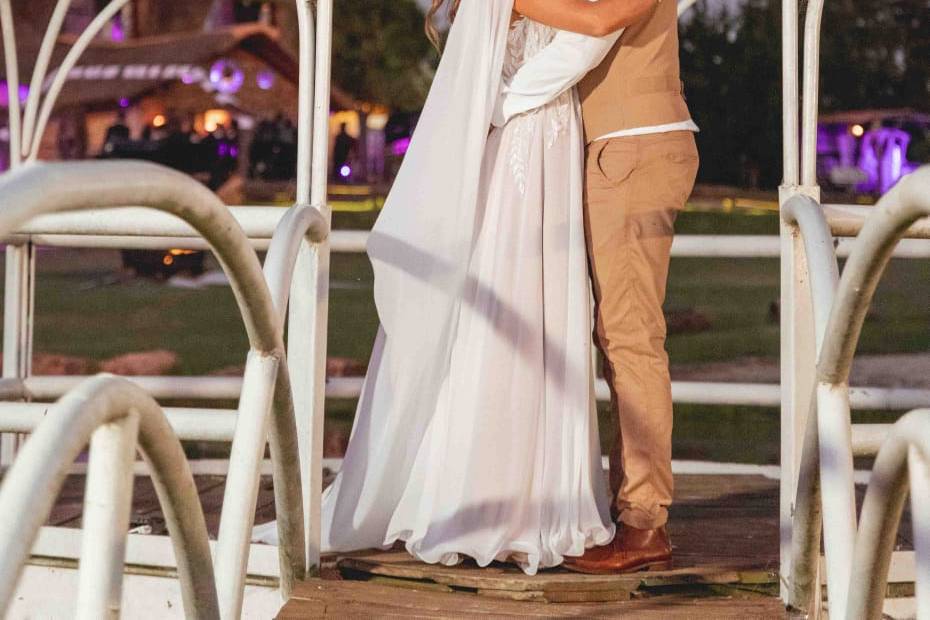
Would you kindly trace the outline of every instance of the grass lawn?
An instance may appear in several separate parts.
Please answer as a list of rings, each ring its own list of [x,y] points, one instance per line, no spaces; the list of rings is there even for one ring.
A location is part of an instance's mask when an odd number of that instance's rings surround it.
[[[41,251],[36,298],[36,351],[102,359],[134,350],[167,349],[179,354],[179,374],[201,374],[244,364],[247,340],[229,289],[182,290],[149,280],[114,278],[118,263],[115,252]],[[667,345],[675,364],[721,361],[747,356],[778,357],[778,325],[770,319],[770,304],[778,298],[778,261],[774,259],[705,259],[683,258],[673,260],[667,303],[669,309],[693,309],[707,317],[713,328],[705,332],[671,336]],[[778,422],[776,411],[744,407],[683,406],[676,408],[675,457],[769,463],[778,461]],[[878,353],[930,351],[930,261],[893,261],[877,296],[873,311],[864,331],[860,351]],[[331,356],[367,359],[378,321],[371,301],[372,275],[366,256],[341,254],[333,257],[329,348]],[[689,212],[680,215],[677,231],[684,234],[777,234],[777,216]],[[327,406],[330,423],[350,426],[354,408],[353,402],[333,401]],[[336,214],[335,228],[369,228],[373,214]]]

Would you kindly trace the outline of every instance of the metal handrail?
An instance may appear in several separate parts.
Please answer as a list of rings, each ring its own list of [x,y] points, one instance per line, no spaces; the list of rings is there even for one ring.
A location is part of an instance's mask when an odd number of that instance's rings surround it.
[[[224,616],[236,617],[241,607],[246,558],[258,488],[257,472],[268,435],[274,464],[275,497],[279,518],[282,593],[288,594],[294,582],[306,573],[298,442],[289,381],[284,358],[283,328],[257,257],[243,232],[226,208],[213,193],[188,176],[152,163],[123,161],[111,162],[29,163],[0,177],[0,195],[5,203],[0,211],[0,235],[15,229],[33,216],[44,213],[125,205],[129,200],[180,216],[203,235],[213,248],[228,275],[247,329],[251,350],[247,361],[220,528],[216,565]],[[268,412],[273,406],[271,426],[268,430]]]
[[[930,214],[930,166],[926,166],[905,178],[882,198],[863,228],[840,279],[817,365],[816,404],[811,414],[817,421],[806,435],[795,509],[793,552],[789,604],[798,610],[816,607],[815,597],[819,594],[816,577],[819,560],[821,511],[831,527],[824,529],[828,587],[831,603],[831,615],[846,616],[846,600],[850,593],[857,533],[853,476],[853,457],[848,378],[864,320],[878,284],[896,245],[915,221]]]
[[[72,464],[90,440],[92,444],[88,484],[90,500],[85,509],[85,526],[98,535],[93,539],[85,532],[80,580],[77,615],[84,618],[109,618],[120,605],[120,588],[125,540],[127,534],[132,484],[132,463],[137,445],[152,471],[152,478],[174,547],[185,613],[188,618],[219,618],[219,607],[205,519],[194,480],[182,447],[157,403],[142,390],[126,380],[109,376],[90,379],[61,399],[23,447],[0,487],[0,541],[0,616],[13,597],[17,582],[39,531],[49,515]],[[125,467],[114,468],[99,460],[113,450],[122,454],[116,461]],[[98,502],[109,508],[118,503],[120,508],[104,515],[92,508]],[[115,518],[117,527],[109,527],[99,517]]]
[[[883,443],[874,464],[862,509],[848,594],[849,599],[846,617],[850,619],[880,618],[887,585],[889,567],[896,543],[897,532],[909,486],[917,568],[915,591],[918,617],[924,618],[930,608],[930,409],[911,411],[894,424],[887,440]]]
[[[780,210],[781,217],[788,225],[795,227],[803,242],[807,261],[810,267],[810,284],[814,317],[816,342],[818,351],[823,341],[839,277],[839,272],[835,248],[835,241],[826,217],[818,202],[808,196],[798,194],[789,199]]]
[[[809,188],[817,186],[816,166],[817,148],[817,121],[819,110],[819,89],[820,35],[824,0],[808,0],[805,13],[803,72],[803,83],[801,149],[801,184]]]

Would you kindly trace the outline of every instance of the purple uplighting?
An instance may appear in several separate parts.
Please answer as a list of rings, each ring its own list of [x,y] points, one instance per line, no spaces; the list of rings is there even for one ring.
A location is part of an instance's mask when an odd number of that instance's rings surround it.
[[[119,106],[122,108],[128,108],[130,104],[130,102],[128,98],[122,97],[119,101]]]
[[[0,106],[5,108],[9,106],[10,99],[9,98],[9,90],[7,82],[5,80],[0,83]],[[28,85],[20,84],[17,90],[20,103],[23,103],[28,98],[29,90]]]
[[[915,169],[916,164],[908,161],[906,156],[911,137],[906,131],[892,127],[878,127],[868,130],[862,124],[824,123],[818,129],[818,175],[827,178],[837,185],[863,193],[884,194],[904,176]]]
[[[263,90],[269,90],[274,86],[275,76],[271,70],[263,69],[258,72],[256,76],[256,82],[259,88]]]
[[[233,61],[229,59],[219,59],[211,67],[209,73],[209,82],[219,91],[224,94],[234,94],[240,89],[244,81],[244,74],[240,67]]]
[[[401,156],[405,154],[409,148],[411,141],[411,137],[406,137],[397,140],[393,142],[391,147],[392,153],[396,156]]]
[[[352,171],[351,167],[348,165],[342,165],[339,171],[340,176],[345,179],[349,177],[351,175]]]
[[[126,38],[125,30],[122,21],[121,17],[117,17],[111,22],[110,35],[111,40],[115,42],[123,42]]]

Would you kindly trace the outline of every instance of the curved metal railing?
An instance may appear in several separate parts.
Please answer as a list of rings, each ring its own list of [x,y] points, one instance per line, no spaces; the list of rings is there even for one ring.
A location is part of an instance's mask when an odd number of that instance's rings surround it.
[[[918,570],[916,577],[915,590],[918,618],[926,618],[930,613],[930,479],[930,409],[912,411],[897,422],[878,453],[862,508],[848,592],[847,618],[881,618],[889,568],[896,541],[896,535],[903,511],[905,499],[910,491],[913,533]]]
[[[906,433],[930,425],[930,412],[913,412],[895,425],[882,447],[868,493],[882,500],[866,500],[870,510],[863,513],[862,525],[857,527],[853,467],[853,453],[848,378],[864,320],[877,286],[898,242],[914,222],[930,214],[930,165],[905,178],[881,199],[864,225],[838,283],[818,356],[816,393],[804,446],[795,507],[792,563],[789,603],[796,610],[819,611],[819,561],[821,530],[826,554],[826,576],[831,616],[853,618],[879,617],[884,594],[895,529],[887,527],[897,518],[907,490],[906,478],[897,471],[907,465],[907,446],[913,446],[912,486],[924,490],[930,482],[924,454],[925,440]],[[922,559],[918,561],[918,583],[930,579],[930,550],[926,545],[926,531],[930,524],[923,497],[915,501],[915,530],[922,531],[924,542],[916,548]],[[811,281],[817,295],[826,296],[829,284]],[[928,606],[930,600],[918,588],[918,602]]]
[[[54,212],[122,206],[130,202],[166,211],[183,219],[207,239],[226,272],[243,317],[250,344],[231,455],[215,562],[222,617],[238,617],[241,609],[246,563],[258,489],[258,473],[267,435],[272,455],[280,544],[282,593],[287,596],[295,580],[303,577],[306,569],[303,510],[297,433],[286,363],[280,313],[284,300],[278,292],[277,308],[257,257],[244,233],[226,208],[213,193],[186,175],[148,162],[112,162],[28,163],[0,178],[0,235],[14,230],[33,216]],[[302,236],[307,230],[321,236],[326,226],[318,213],[291,218]],[[293,243],[277,243],[273,256],[294,255]],[[287,239],[293,239],[292,227],[286,227]],[[274,258],[272,265],[282,265],[283,258]],[[269,410],[273,410],[269,429]]]
[[[147,461],[173,544],[186,618],[219,619],[219,606],[205,519],[191,470],[182,447],[157,403],[139,388],[125,380],[106,375],[90,379],[58,401],[21,450],[0,488],[0,585],[0,616],[14,596],[17,582],[39,530],[48,517],[74,460],[90,442],[88,477],[84,511],[82,553],[75,617],[90,619],[118,617],[121,603],[121,588],[126,538],[129,527],[134,461],[137,447]]]

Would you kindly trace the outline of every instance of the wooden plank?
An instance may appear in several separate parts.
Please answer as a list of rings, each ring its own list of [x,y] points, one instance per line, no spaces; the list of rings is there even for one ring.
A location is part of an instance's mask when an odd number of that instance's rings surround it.
[[[339,560],[337,566],[363,572],[400,578],[429,581],[462,588],[519,591],[562,590],[600,590],[616,588],[631,590],[639,586],[640,578],[634,575],[619,575],[591,576],[561,571],[557,572],[544,572],[534,576],[528,576],[518,569],[494,565],[484,568],[466,564],[456,567],[449,567],[425,564],[414,559],[404,552],[387,552],[363,557],[352,557]]]
[[[486,568],[481,568],[465,563],[455,567],[436,566],[419,562],[403,552],[378,552],[368,555],[341,559],[337,563],[337,567],[370,574],[434,582],[456,587],[484,590],[531,591],[596,591],[615,590],[632,591],[640,587],[658,587],[694,584],[738,584],[743,583],[760,584],[777,582],[777,576],[769,571],[725,566],[721,561],[708,566],[699,566],[659,572],[648,572],[620,575],[583,575],[556,569],[529,576],[514,568],[494,565]]]
[[[699,618],[712,618],[750,620],[784,618],[784,609],[778,598],[756,596],[695,598],[675,596],[603,603],[563,603],[556,605],[531,601],[502,600],[465,594],[426,592],[364,582],[309,580],[298,585],[293,598],[282,610],[278,617],[283,620],[295,620],[299,618],[384,617],[450,618],[459,617],[533,618],[546,617],[631,617],[648,619],[679,620]]]

